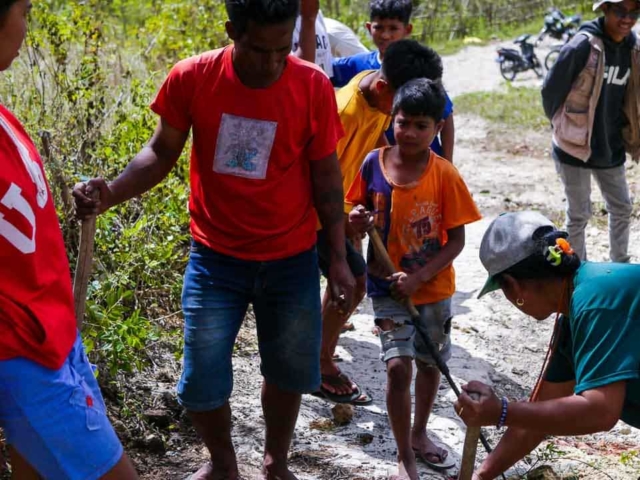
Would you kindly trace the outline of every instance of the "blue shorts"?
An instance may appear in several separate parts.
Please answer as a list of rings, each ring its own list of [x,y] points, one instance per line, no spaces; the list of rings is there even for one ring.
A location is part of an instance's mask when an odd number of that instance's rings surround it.
[[[285,259],[264,262],[243,260],[218,253],[194,241],[184,280],[182,302],[185,321],[184,342],[184,366],[178,389],[178,397],[181,404],[190,411],[209,411],[221,407],[229,400],[233,385],[232,355],[236,338],[250,303],[252,303],[256,319],[262,373],[266,382],[286,391],[308,393],[316,391],[320,384],[320,368],[319,363],[321,336],[320,282],[317,256],[315,248]]]
[[[417,330],[429,338],[438,350],[443,361],[447,362],[451,357],[451,340],[450,335],[452,318],[451,307],[451,298],[429,304],[415,305],[420,315],[420,322],[414,323],[405,306],[399,303],[390,297],[372,297],[375,318],[377,322],[384,319],[391,319],[395,324],[395,329],[388,331],[380,331],[379,336],[381,343],[381,359],[385,362],[393,358],[402,357],[410,357],[430,366],[435,366],[435,362],[421,336]]]
[[[8,443],[14,447],[42,477],[48,480],[88,480],[101,478],[117,465],[123,454],[123,448],[107,417],[105,405],[91,366],[85,354],[80,337],[78,337],[64,365],[58,370],[51,370],[25,358],[17,358],[0,362],[0,426],[4,431]]]

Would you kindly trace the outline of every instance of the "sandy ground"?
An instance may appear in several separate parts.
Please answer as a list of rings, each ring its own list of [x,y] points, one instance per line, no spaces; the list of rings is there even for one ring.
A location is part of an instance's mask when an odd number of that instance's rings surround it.
[[[478,301],[476,296],[486,277],[478,258],[479,243],[488,223],[501,211],[529,208],[539,209],[561,223],[564,203],[561,187],[548,153],[549,135],[506,130],[486,124],[482,119],[458,115],[455,162],[466,180],[484,216],[483,220],[467,227],[467,246],[455,263],[457,274],[453,357],[449,364],[456,382],[461,384],[471,380],[480,380],[491,385],[500,393],[515,399],[526,399],[539,372],[550,336],[553,321],[537,322],[524,316],[497,294]],[[352,424],[339,427],[331,423],[330,403],[308,396],[304,397],[292,451],[292,468],[301,480],[322,479],[382,479],[395,472],[395,445],[389,426],[384,398],[386,375],[384,366],[379,359],[379,342],[371,331],[373,321],[370,302],[366,299],[352,319],[357,329],[342,336],[338,352],[344,360],[340,367],[374,397],[374,405],[356,408]],[[532,466],[547,463],[558,473],[588,479],[637,479],[640,475],[640,461],[623,466],[624,453],[640,446],[640,432],[620,423],[611,433],[571,439],[551,439],[551,446],[529,456],[529,464],[521,461],[510,474],[523,476]],[[235,444],[242,467],[261,464],[263,425],[259,397],[259,359],[255,349],[252,331],[249,327],[243,333],[245,347],[235,359],[235,392],[232,400]],[[496,45],[487,47],[472,47],[444,60],[446,86],[454,97],[462,92],[496,90],[504,86],[494,59]],[[135,455],[147,479],[184,478],[205,460],[205,452],[199,443],[175,433],[167,435],[166,453],[154,461]],[[460,460],[465,429],[453,410],[454,393],[442,383],[429,426],[430,437],[448,448],[455,460]],[[607,255],[606,217],[598,213],[587,233],[591,259],[604,260]],[[163,390],[154,389],[152,395],[165,398],[172,396],[172,381],[178,369],[175,363]],[[634,260],[640,259],[640,227],[635,220],[632,238]],[[638,167],[630,166],[630,180],[634,197],[638,189]],[[541,83],[529,72],[515,84],[535,85]],[[421,466],[421,479],[447,478]],[[484,430],[494,446],[501,435],[494,427]],[[601,199],[595,194],[595,212],[599,212]],[[478,461],[486,456],[480,447]]]

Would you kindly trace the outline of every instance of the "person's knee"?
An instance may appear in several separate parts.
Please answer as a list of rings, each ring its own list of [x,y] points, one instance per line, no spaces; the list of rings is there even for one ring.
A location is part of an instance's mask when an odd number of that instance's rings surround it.
[[[415,363],[416,361],[416,366],[417,370],[421,373],[429,376],[438,377],[440,373],[435,363],[426,362],[416,358]]]
[[[581,209],[577,208],[569,208],[567,211],[567,220],[568,224],[574,227],[585,227],[588,223],[592,216],[591,210],[586,208]]]
[[[633,211],[633,206],[631,202],[625,203],[619,205],[614,208],[609,208],[609,214],[614,218],[619,220],[630,221]]]
[[[390,389],[396,391],[404,391],[410,387],[412,375],[411,368],[411,359],[407,357],[398,357],[389,360],[387,363],[387,375]]]

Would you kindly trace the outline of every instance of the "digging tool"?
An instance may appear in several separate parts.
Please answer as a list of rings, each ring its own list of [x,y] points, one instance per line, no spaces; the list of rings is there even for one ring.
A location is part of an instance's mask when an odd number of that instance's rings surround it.
[[[428,336],[424,334],[421,330],[416,328],[416,330],[425,344],[441,373],[447,380],[454,393],[459,397],[461,393],[451,375],[448,367],[440,355],[439,351]],[[377,258],[381,260],[387,270],[391,274],[396,273],[395,267],[376,229],[372,228],[368,233],[374,249]],[[479,428],[474,433],[475,427],[467,429],[467,437],[465,440],[465,448],[464,453],[467,453],[467,440],[471,443],[474,437],[477,449],[477,439],[479,438],[488,454],[493,450]],[[412,319],[417,322],[421,317],[415,306],[408,298],[405,305]],[[471,463],[471,473],[475,462],[476,448],[473,452],[469,451],[466,458],[463,453],[462,465]]]
[[[81,330],[85,312],[88,283],[92,268],[94,247],[94,243],[96,228],[96,215],[92,216],[82,220],[78,252],[77,263],[74,278],[73,286],[77,328]],[[91,196],[95,201],[100,193],[96,190],[91,193]]]

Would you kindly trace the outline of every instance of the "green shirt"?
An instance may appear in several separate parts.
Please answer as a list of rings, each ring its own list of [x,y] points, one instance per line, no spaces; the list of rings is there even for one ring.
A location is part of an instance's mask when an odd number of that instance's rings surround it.
[[[552,382],[576,381],[575,394],[621,381],[627,381],[626,395],[621,420],[640,429],[640,265],[586,262],[579,269],[574,278],[574,291],[571,301],[569,317],[562,317],[558,347],[550,362],[546,380]]]

